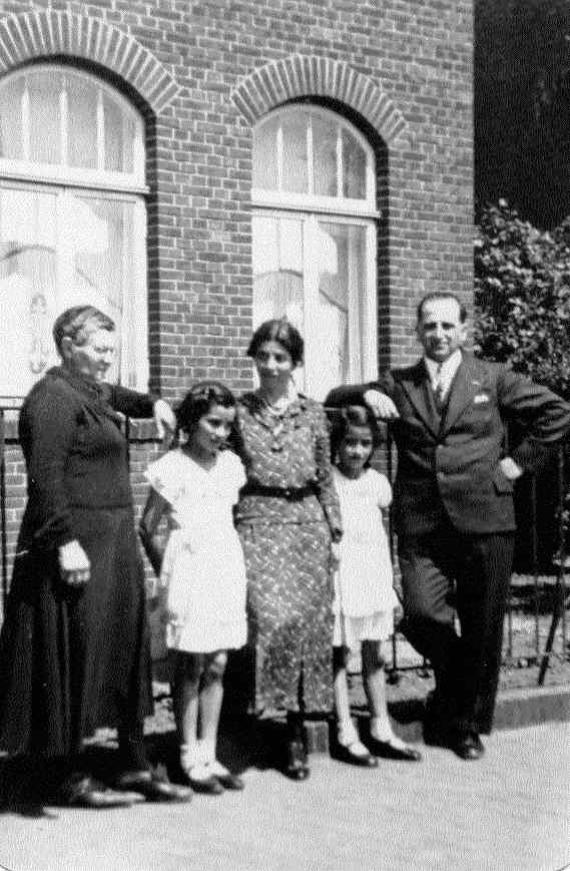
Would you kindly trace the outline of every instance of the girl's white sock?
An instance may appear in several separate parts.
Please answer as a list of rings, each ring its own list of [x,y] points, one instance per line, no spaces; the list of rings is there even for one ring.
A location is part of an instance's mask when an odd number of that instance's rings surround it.
[[[180,763],[183,770],[186,771],[195,766],[200,761],[199,742],[190,744],[184,743],[180,745]]]
[[[375,739],[382,742],[389,742],[395,737],[390,723],[387,718],[371,717],[370,724],[370,734]]]
[[[348,720],[339,721],[338,726],[338,742],[343,746],[348,746],[359,741],[358,734],[352,720],[348,718]]]
[[[199,743],[200,745],[200,761],[205,764],[207,764],[214,761],[215,757],[215,741],[201,739]]]

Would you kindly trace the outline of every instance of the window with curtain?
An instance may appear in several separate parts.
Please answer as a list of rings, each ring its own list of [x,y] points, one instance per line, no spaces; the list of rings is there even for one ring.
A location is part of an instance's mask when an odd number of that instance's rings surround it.
[[[0,324],[0,353],[3,360],[0,396],[20,397],[58,360],[50,330],[57,315],[72,305],[93,304],[111,316],[117,325],[119,351],[112,377],[129,387],[145,387],[148,377],[146,273],[146,226],[143,118],[120,93],[90,74],[67,67],[40,65],[21,70],[0,81]]]
[[[314,398],[323,399],[328,391],[339,384],[361,382],[377,376],[376,227],[377,215],[374,152],[361,134],[343,118],[317,106],[293,105],[275,111],[260,121],[254,132],[253,171],[253,219],[254,327],[269,318],[284,316],[302,331],[305,341],[305,365],[298,375],[299,386]]]

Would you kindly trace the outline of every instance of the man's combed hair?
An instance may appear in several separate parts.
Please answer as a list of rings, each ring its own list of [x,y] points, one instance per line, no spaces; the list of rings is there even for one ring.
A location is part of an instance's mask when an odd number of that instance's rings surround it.
[[[424,305],[429,302],[441,300],[454,300],[457,304],[459,308],[459,314],[461,323],[465,322],[467,318],[467,310],[465,306],[456,294],[452,292],[440,291],[435,291],[425,295],[420,301],[417,306],[416,313],[416,319],[418,324],[422,318]]]

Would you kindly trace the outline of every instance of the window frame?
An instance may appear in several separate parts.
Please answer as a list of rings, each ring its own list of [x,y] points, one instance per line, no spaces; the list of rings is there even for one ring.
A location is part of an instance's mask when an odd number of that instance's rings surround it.
[[[58,71],[64,79],[66,74],[74,78],[82,79],[97,87],[99,95],[105,94],[120,107],[121,111],[134,125],[133,152],[133,173],[74,167],[63,164],[36,163],[25,158],[18,160],[0,156],[0,177],[18,180],[29,180],[39,184],[63,184],[71,186],[147,194],[149,189],[145,179],[145,169],[144,120],[138,111],[120,91],[93,74],[74,67],[49,63],[44,63],[17,70],[2,77],[0,84],[0,90],[17,78],[26,79],[33,75],[41,75],[42,71]],[[25,153],[28,134],[25,128],[29,120],[29,107],[26,111],[26,91],[22,95],[22,139]],[[97,152],[99,162],[104,155],[104,136],[102,120],[98,113],[97,126]],[[68,129],[68,113],[63,105],[60,127],[62,154],[66,151],[64,144]],[[59,92],[60,101],[65,102],[65,98]]]
[[[130,270],[132,279],[128,287],[122,287],[121,331],[121,368],[116,374],[121,384],[140,390],[147,391],[149,370],[147,212],[146,195],[150,192],[146,180],[145,121],[137,108],[113,86],[108,84],[92,73],[63,64],[42,63],[12,72],[0,78],[0,89],[16,78],[25,78],[47,69],[72,77],[86,80],[97,88],[97,107],[101,106],[103,94],[116,104],[124,123],[133,124],[132,152],[132,172],[76,167],[0,157],[0,187],[39,194],[48,193],[56,196],[55,237],[56,289],[59,277],[69,271],[69,263],[62,269],[61,264],[69,254],[68,246],[59,234],[60,203],[68,196],[133,204],[132,237],[133,255]],[[104,119],[97,108],[97,160],[100,166],[104,161]],[[69,128],[69,116],[62,112],[59,125],[62,144]],[[22,140],[25,136],[26,117],[21,117]],[[13,394],[12,399],[20,399],[21,395]],[[128,367],[128,361],[132,361],[132,371]],[[123,326],[126,322],[129,326],[126,332]],[[25,87],[22,94],[22,104],[25,96]],[[129,240],[125,236],[123,246]]]
[[[359,301],[361,309],[359,343],[360,347],[359,374],[356,378],[354,361],[349,360],[350,380],[361,382],[372,380],[377,376],[378,360],[378,316],[377,257],[378,221],[382,214],[376,204],[377,193],[376,162],[373,148],[363,135],[350,122],[331,110],[311,104],[295,104],[273,110],[258,123],[262,126],[279,113],[282,117],[301,112],[317,115],[337,125],[337,137],[343,129],[347,130],[364,150],[366,158],[366,199],[293,193],[281,190],[252,189],[252,216],[256,218],[291,219],[302,221],[303,256],[303,333],[305,341],[305,362],[298,374],[303,389],[311,396],[318,381],[313,363],[318,357],[313,352],[317,345],[319,333],[317,311],[319,286],[312,259],[306,243],[307,227],[311,221],[363,227],[365,231],[366,258],[363,281],[363,297]],[[337,192],[342,189],[342,175],[337,171]],[[308,159],[308,173],[313,172]],[[282,179],[282,173],[278,172],[278,179]],[[256,271],[253,263],[254,282]],[[253,162],[257,158],[253,151]],[[278,152],[277,159],[282,159]]]
[[[375,159],[373,149],[362,133],[352,124],[334,111],[313,104],[294,104],[289,106],[278,108],[267,114],[258,124],[259,129],[277,117],[281,118],[302,113],[310,116],[315,115],[329,122],[334,122],[337,128],[337,137],[343,129],[350,133],[364,151],[366,159],[365,179],[366,195],[364,199],[350,198],[338,195],[333,197],[308,193],[294,193],[282,189],[282,147],[279,143],[281,127],[278,128],[276,145],[278,186],[277,190],[269,190],[256,187],[252,187],[252,202],[255,206],[303,211],[312,210],[325,214],[341,214],[379,219],[382,213],[377,209]],[[307,127],[307,162],[309,191],[313,186],[312,137]],[[337,170],[337,192],[341,185],[342,173]],[[340,166],[341,156],[337,154],[337,166]]]

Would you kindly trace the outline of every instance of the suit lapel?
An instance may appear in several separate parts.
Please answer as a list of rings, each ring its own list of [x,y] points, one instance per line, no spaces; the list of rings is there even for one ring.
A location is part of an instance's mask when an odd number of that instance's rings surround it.
[[[424,363],[421,359],[412,369],[408,371],[405,378],[399,379],[400,386],[406,394],[410,402],[428,430],[437,439],[440,427],[440,418],[435,407],[434,398],[429,383],[429,377]]]
[[[442,417],[440,433],[448,431],[467,407],[472,404],[475,396],[481,388],[482,378],[473,359],[464,355],[451,385],[447,407]]]

